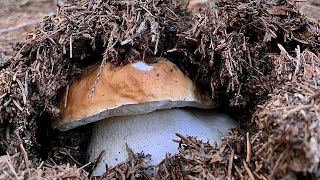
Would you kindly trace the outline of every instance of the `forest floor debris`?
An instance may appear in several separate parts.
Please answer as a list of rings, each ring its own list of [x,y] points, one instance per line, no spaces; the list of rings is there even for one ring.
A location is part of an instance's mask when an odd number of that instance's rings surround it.
[[[289,178],[301,175],[319,179],[320,137],[320,116],[319,112],[320,94],[319,28],[317,21],[311,20],[301,14],[291,1],[283,0],[271,1],[263,0],[258,3],[245,0],[230,1],[232,0],[217,1],[217,10],[206,8],[194,15],[187,10],[185,4],[174,1],[156,0],[152,3],[139,1],[94,1],[89,0],[66,4],[58,8],[57,15],[48,17],[38,25],[34,33],[29,34],[27,41],[19,46],[8,62],[7,53],[1,56],[4,63],[0,64],[0,151],[4,156],[0,156],[1,177],[61,177],[86,178],[93,164],[86,161],[84,155],[91,127],[87,126],[73,131],[61,133],[50,129],[49,119],[59,116],[59,111],[55,105],[56,98],[64,87],[90,65],[111,60],[116,66],[147,55],[164,56],[173,61],[206,91],[211,93],[215,100],[221,101],[229,113],[241,121],[241,126],[233,130],[224,139],[220,146],[199,141],[195,137],[176,134],[181,140],[178,145],[180,153],[166,158],[159,166],[157,177],[172,179],[176,178],[203,179],[221,178],[250,179]],[[146,178],[143,169],[146,156],[128,150],[130,159],[118,166],[107,168],[107,177]],[[71,166],[67,163],[78,164],[82,166]]]

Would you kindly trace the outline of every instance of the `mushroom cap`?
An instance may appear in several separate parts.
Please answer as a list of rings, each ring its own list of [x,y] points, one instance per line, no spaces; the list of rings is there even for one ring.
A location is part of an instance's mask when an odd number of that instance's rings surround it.
[[[91,97],[90,95],[99,71],[99,66],[92,67],[79,78],[73,81],[66,89],[62,96],[58,105],[62,116],[58,119],[53,120],[52,124],[53,128],[57,128],[62,131],[71,129],[83,125],[111,117],[133,115],[149,113],[158,109],[168,109],[178,107],[186,107],[211,108],[213,107],[212,99],[208,96],[200,93],[192,81],[176,66],[171,62],[164,58],[151,58],[154,63],[148,64],[142,61],[137,61],[133,63],[122,66],[111,68],[111,63],[109,62],[104,65]]]

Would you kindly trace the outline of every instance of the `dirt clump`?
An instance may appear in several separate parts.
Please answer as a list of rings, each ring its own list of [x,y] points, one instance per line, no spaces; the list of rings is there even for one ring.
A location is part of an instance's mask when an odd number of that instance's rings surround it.
[[[177,134],[180,139],[178,146],[180,153],[169,157],[160,164],[157,177],[178,179],[193,178],[208,179],[220,177],[232,179],[253,178],[265,179],[270,178],[291,178],[300,173],[307,173],[315,177],[319,176],[319,92],[320,77],[318,24],[300,13],[294,2],[287,0],[263,0],[259,1],[239,0],[217,0],[215,9],[205,7],[194,13],[190,13],[185,2],[166,0],[142,1],[83,1],[60,5],[56,15],[48,17],[37,26],[36,30],[17,50],[14,56],[0,68],[0,151],[9,153],[18,157],[26,162],[27,154],[35,167],[46,157],[47,166],[54,164],[77,163],[90,170],[83,154],[77,154],[77,151],[85,152],[87,141],[85,137],[90,136],[90,126],[64,133],[58,132],[50,129],[50,119],[59,117],[60,113],[55,102],[63,89],[75,78],[91,65],[100,64],[101,68],[110,60],[115,67],[130,63],[135,59],[151,55],[166,57],[182,69],[206,93],[211,94],[212,98],[222,103],[222,108],[237,118],[242,124],[231,131],[220,146],[202,142],[193,137]],[[129,160],[116,167],[108,167],[105,177],[128,178],[140,178],[147,177],[139,171],[144,168],[143,160],[147,156],[134,154],[129,148]],[[56,142],[46,147],[57,146],[58,151],[43,150],[48,138]],[[74,137],[73,133],[80,137],[71,147],[62,142],[70,142],[70,138]],[[61,155],[64,149],[64,158],[60,158],[55,152]],[[14,174],[11,166],[2,166],[8,169]],[[57,165],[44,170],[50,172]],[[64,137],[59,140],[50,136]],[[69,165],[61,165],[64,170]],[[39,149],[45,154],[40,156]],[[69,150],[76,147],[73,153]]]

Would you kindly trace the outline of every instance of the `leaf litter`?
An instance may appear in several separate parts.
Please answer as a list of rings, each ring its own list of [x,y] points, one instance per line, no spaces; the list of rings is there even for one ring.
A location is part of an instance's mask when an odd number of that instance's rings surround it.
[[[158,171],[153,178],[167,179],[261,179],[280,178],[289,179],[303,175],[319,178],[320,139],[319,86],[320,81],[319,38],[319,25],[299,12],[294,1],[284,0],[262,0],[258,1],[240,0],[220,0],[216,2],[216,8],[205,7],[193,13],[188,10],[186,2],[163,0],[144,1],[83,0],[59,5],[56,15],[48,17],[38,25],[36,29],[8,61],[0,67],[0,147],[2,152],[9,152],[0,159],[1,177],[9,178],[22,177],[31,179],[35,177],[78,178],[88,179],[88,172],[94,167],[94,163],[80,162],[73,157],[77,151],[85,151],[86,140],[79,135],[75,144],[67,147],[64,143],[84,131],[90,135],[90,126],[68,132],[57,132],[49,128],[50,119],[59,117],[60,113],[55,102],[63,89],[91,65],[100,63],[101,69],[108,60],[115,66],[120,66],[136,59],[151,55],[166,57],[178,66],[201,87],[204,93],[210,93],[215,100],[221,102],[223,109],[240,121],[240,126],[232,130],[222,141],[221,145],[201,141],[192,136],[176,134],[180,139],[177,145],[180,153],[168,157],[157,167]],[[106,167],[106,174],[99,178],[140,179],[152,178],[144,173],[147,155],[134,153],[128,146],[129,159],[115,167]],[[44,148],[43,141],[54,140],[54,145],[58,150],[44,159],[39,150]],[[83,165],[83,169],[68,165],[68,163]],[[49,136],[58,135],[63,140],[57,140]],[[84,155],[77,154],[77,159],[84,159]],[[90,95],[94,95],[94,83]],[[100,81],[98,73],[96,81]]]

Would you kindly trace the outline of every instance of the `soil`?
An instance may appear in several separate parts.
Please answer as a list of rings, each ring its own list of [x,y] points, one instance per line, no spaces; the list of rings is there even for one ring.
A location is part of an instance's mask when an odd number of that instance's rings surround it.
[[[313,18],[319,22],[320,20],[320,2],[317,0],[309,0],[305,3],[300,3],[300,9],[307,15],[312,18]]]
[[[24,41],[30,32],[32,32],[38,21],[41,21],[42,17],[55,13],[55,5],[56,1],[50,0],[1,0],[0,9],[0,66],[1,64],[1,57],[12,55],[18,43]],[[57,131],[52,131],[47,123],[40,124],[36,134],[38,146],[34,148],[36,153],[34,157],[40,160],[47,159],[59,164],[71,162],[79,165],[79,166],[86,162],[85,153],[86,146],[90,132],[91,127],[87,126],[64,133]],[[320,22],[320,4],[316,0],[315,0],[300,4],[301,10],[306,13],[309,17],[314,19]],[[45,122],[46,118],[46,115],[40,116]],[[88,132],[86,133],[78,133],[80,132]]]
[[[51,15],[54,13],[55,9],[54,2],[51,0],[2,0],[0,3],[0,52],[8,55],[13,52],[16,43],[23,42],[26,38],[29,32],[32,32],[36,23],[42,20],[44,16]]]

